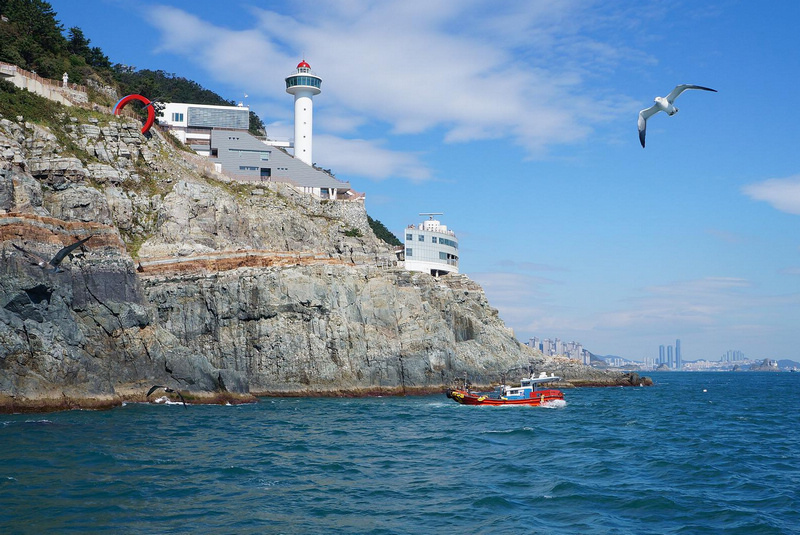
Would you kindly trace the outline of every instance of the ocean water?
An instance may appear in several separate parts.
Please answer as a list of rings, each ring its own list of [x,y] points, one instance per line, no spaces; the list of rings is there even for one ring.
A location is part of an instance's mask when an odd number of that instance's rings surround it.
[[[0,415],[0,533],[277,533],[394,534],[417,533],[570,534],[800,534],[800,373],[653,373],[656,387],[566,389],[566,404],[556,407],[466,407],[441,396],[351,399],[267,398],[254,405],[202,406],[131,404],[109,411],[74,411],[35,415]]]

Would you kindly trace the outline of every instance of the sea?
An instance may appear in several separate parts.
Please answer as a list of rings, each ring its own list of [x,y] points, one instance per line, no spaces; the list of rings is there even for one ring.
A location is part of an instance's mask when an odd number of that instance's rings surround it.
[[[20,533],[385,534],[473,533],[512,534],[800,534],[800,373],[716,372],[652,373],[655,386],[565,389],[566,402],[547,407],[474,407],[458,405],[444,395],[354,398],[263,398],[252,404],[227,406],[130,403],[112,410],[0,415],[0,534]]]

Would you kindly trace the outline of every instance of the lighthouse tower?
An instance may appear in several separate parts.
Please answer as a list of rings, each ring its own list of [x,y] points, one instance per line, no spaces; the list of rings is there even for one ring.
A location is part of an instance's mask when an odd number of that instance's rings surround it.
[[[304,60],[297,65],[297,71],[286,78],[286,91],[294,96],[295,100],[294,127],[294,157],[309,165],[313,165],[312,152],[313,96],[321,93],[321,78],[312,72],[309,64]]]

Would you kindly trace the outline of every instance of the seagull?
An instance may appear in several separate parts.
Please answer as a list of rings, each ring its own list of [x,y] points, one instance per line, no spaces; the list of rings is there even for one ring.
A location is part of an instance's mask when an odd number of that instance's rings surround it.
[[[677,86],[665,97],[656,97],[654,100],[654,105],[639,112],[638,123],[639,138],[643,149],[645,146],[646,122],[648,118],[660,111],[666,112],[670,117],[679,111],[673,104],[676,98],[684,91],[688,89],[693,89],[717,92],[716,90],[698,85],[682,84]]]
[[[44,258],[36,254],[26,250],[14,244],[12,244],[16,249],[20,251],[34,264],[46,271],[51,271],[55,273],[63,272],[60,265],[64,258],[77,248],[94,236],[89,236],[89,237],[79,240],[61,249],[48,261]]]
[[[156,389],[162,388],[168,393],[177,393],[183,403],[183,404],[186,409],[186,403],[184,398],[180,392],[168,387],[161,385],[155,385],[147,392],[146,397],[149,397]]]

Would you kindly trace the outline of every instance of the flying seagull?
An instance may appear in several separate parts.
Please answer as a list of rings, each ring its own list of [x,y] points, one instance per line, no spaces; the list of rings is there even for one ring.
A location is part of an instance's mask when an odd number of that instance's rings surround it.
[[[682,84],[677,86],[665,97],[656,97],[654,100],[655,104],[639,112],[638,123],[639,138],[643,149],[645,146],[646,122],[648,118],[660,111],[666,112],[670,117],[679,111],[673,104],[677,97],[684,91],[688,89],[693,89],[717,92],[716,90],[702,86],[687,84]]]
[[[180,392],[168,387],[161,385],[153,385],[145,396],[148,397],[157,389],[162,388],[168,393],[177,393],[183,403],[183,404],[186,409],[186,403],[184,398]]]
[[[64,271],[59,267],[64,258],[76,249],[93,237],[89,236],[85,238],[77,241],[61,249],[48,261],[44,258],[36,254],[26,250],[14,244],[12,244],[16,249],[20,251],[34,264],[46,271],[51,271],[55,273]]]

